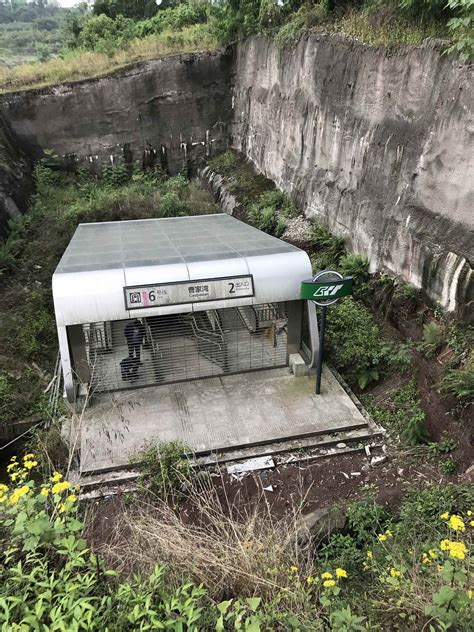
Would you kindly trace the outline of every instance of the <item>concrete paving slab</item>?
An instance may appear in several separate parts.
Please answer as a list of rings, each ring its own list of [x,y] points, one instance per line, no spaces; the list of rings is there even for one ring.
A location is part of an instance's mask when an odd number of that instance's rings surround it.
[[[206,454],[300,438],[367,427],[367,421],[330,370],[326,366],[323,371],[321,396],[314,395],[314,376],[295,377],[284,368],[144,388],[126,392],[102,394],[93,398],[92,404],[83,416],[81,432],[81,471],[86,472],[125,466],[135,453],[147,443],[181,438],[198,454]]]

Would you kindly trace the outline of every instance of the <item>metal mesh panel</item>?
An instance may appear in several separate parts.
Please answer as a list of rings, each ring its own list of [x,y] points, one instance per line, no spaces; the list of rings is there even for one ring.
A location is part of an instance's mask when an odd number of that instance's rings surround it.
[[[93,391],[99,392],[215,376],[287,365],[287,311],[284,303],[275,303],[248,307],[230,308],[182,314],[150,317],[141,319],[140,335],[143,344],[130,344],[125,335],[125,329],[132,321],[128,320],[109,323],[96,323],[84,326],[87,355],[91,369],[91,386]],[[89,333],[93,331],[108,331],[107,345],[101,344],[103,336]]]

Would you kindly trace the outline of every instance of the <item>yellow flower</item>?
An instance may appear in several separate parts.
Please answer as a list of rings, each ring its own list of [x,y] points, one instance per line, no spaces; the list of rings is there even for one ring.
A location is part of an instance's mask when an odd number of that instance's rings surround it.
[[[469,523],[470,526],[473,527],[474,527],[474,520],[471,520]]]
[[[382,542],[386,541],[387,540],[387,536],[384,534],[380,534],[377,536],[379,541]]]
[[[448,550],[450,546],[451,542],[449,540],[445,539],[440,542],[440,549],[444,551]]]
[[[51,481],[56,483],[57,482],[58,482],[64,477],[58,472],[54,472],[52,478],[51,476]]]
[[[450,518],[448,522],[448,526],[452,529],[456,531],[465,531],[465,525],[463,521],[460,516],[453,514]]]
[[[332,587],[336,585],[336,582],[333,580],[327,579],[329,580],[324,581],[323,584],[324,587]]]
[[[469,516],[473,515],[473,512],[470,510],[467,511],[467,516]]]
[[[388,537],[392,537],[393,534],[392,533],[390,530],[386,530],[385,533],[386,536]]]
[[[31,460],[29,459],[34,459],[34,454],[30,453],[28,454],[27,454],[23,457],[24,461]]]
[[[23,487],[18,488],[14,491],[10,497],[10,503],[12,504],[16,504],[20,498],[28,493],[30,488],[26,485],[21,486]]]
[[[293,572],[297,572],[298,568],[298,567],[293,565],[293,566],[290,567],[290,571]]]
[[[395,568],[393,567],[391,567],[389,571],[391,576],[395,578],[397,578],[401,576],[401,572]]]
[[[436,550],[432,549],[430,549],[429,552],[428,551],[430,557],[434,559],[437,557],[437,554]]]
[[[52,488],[52,493],[54,494],[61,493],[61,492],[66,490],[71,487],[71,485],[68,481],[64,481],[62,482],[57,482]]]
[[[58,508],[59,512],[59,513],[63,513],[64,512],[66,508],[64,503],[61,503]]]
[[[323,572],[321,576],[322,579],[332,579],[333,577],[333,575],[329,572]]]
[[[472,599],[473,595],[473,591],[469,589],[469,590],[466,591],[466,594],[469,599]]]
[[[13,469],[18,466],[18,463],[16,462],[12,462],[7,466],[6,471],[9,472]]]
[[[308,576],[310,577],[307,577],[306,581],[308,585],[312,585],[314,582],[315,581],[313,577],[312,576]]]
[[[0,494],[1,494],[5,493],[8,489],[8,486],[0,483]]]
[[[14,473],[10,475],[10,478],[12,482],[15,482],[16,480],[19,476],[19,474],[18,473]]]
[[[77,500],[77,496],[74,494],[72,494],[68,496],[66,500],[72,503],[76,502]]]
[[[450,557],[457,559],[464,560],[467,549],[464,543],[462,542],[452,542],[449,551]]]
[[[47,496],[48,495],[50,491],[49,488],[47,488],[43,487],[40,492],[40,495],[45,496]]]
[[[341,568],[336,568],[336,569],[335,573],[337,578],[347,578],[348,576],[347,571]]]
[[[367,557],[368,559],[372,559],[373,557],[373,552],[370,550],[368,550],[367,553]]]
[[[449,516],[449,513],[448,512],[444,512],[444,513],[440,515],[440,518],[444,520],[448,520]]]
[[[432,562],[426,553],[423,553],[422,559],[422,563],[425,564],[429,564]]]
[[[29,470],[30,470],[38,465],[38,462],[36,461],[25,461],[23,466]]]

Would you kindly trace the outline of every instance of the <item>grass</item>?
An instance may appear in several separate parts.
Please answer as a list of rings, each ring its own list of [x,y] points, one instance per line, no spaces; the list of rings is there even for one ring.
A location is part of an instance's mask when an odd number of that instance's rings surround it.
[[[430,22],[426,23],[396,15],[388,8],[386,12],[379,10],[375,12],[371,7],[359,10],[351,10],[334,23],[328,25],[329,31],[338,32],[372,46],[383,46],[388,47],[398,45],[417,45],[427,38],[449,39],[447,28],[438,22]]]
[[[445,629],[438,622],[451,619],[458,630],[466,632],[469,628],[469,574],[472,570],[472,529],[470,525],[472,494],[468,486],[431,485],[404,494],[399,515],[392,514],[369,498],[350,505],[345,511],[348,518],[345,534],[336,533],[317,545],[302,537],[299,527],[303,506],[293,507],[284,518],[275,518],[264,494],[250,507],[241,502],[230,502],[225,495],[225,484],[220,494],[208,480],[190,483],[186,508],[171,509],[167,503],[155,496],[137,497],[114,509],[114,528],[108,542],[96,542],[95,550],[119,575],[147,577],[156,565],[167,567],[169,584],[175,588],[187,580],[203,586],[213,602],[253,595],[261,598],[262,606],[259,612],[261,627],[255,630],[336,630],[421,630],[430,621],[437,624],[433,629]],[[438,593],[449,583],[456,593],[456,604],[437,611]],[[441,545],[449,538],[450,543],[462,542],[466,555],[455,560]],[[449,511],[465,524],[464,531],[457,532],[448,526]],[[363,627],[336,625],[337,620],[346,618],[354,624],[362,614]],[[94,514],[91,512],[88,536],[94,546]]]
[[[112,56],[94,52],[81,52],[68,54],[63,57],[57,57],[43,63],[24,64],[10,69],[0,67],[0,92],[6,93],[26,89],[39,88],[47,86],[83,80],[108,74],[141,61],[180,53],[199,52],[210,50],[217,48],[217,41],[210,32],[208,26],[204,24],[197,24],[177,32],[166,31],[158,35],[132,40],[126,50],[116,50]]]
[[[169,570],[169,580],[176,586],[188,579],[207,588],[212,599],[218,600],[237,595],[260,595],[269,600],[279,600],[282,610],[289,609],[304,617],[305,600],[298,587],[292,567],[297,568],[300,575],[307,577],[313,566],[310,550],[298,542],[298,526],[302,509],[290,508],[285,518],[274,518],[262,494],[253,506],[247,507],[238,501],[234,503],[219,495],[209,478],[188,481],[186,497],[192,503],[194,520],[186,519],[179,509],[172,509],[162,496],[137,497],[119,510],[111,541],[99,547],[101,555],[121,573],[147,575],[156,564],[164,564]],[[95,521],[92,513],[89,520]]]

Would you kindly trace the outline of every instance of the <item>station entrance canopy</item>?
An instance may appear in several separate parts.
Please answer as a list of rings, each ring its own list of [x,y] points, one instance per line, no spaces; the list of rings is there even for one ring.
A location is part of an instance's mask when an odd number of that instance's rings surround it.
[[[68,399],[74,400],[78,382],[83,381],[105,391],[122,387],[118,358],[127,348],[124,333],[127,323],[139,319],[144,329],[144,357],[137,375],[137,385],[218,374],[285,364],[289,351],[298,350],[300,343],[300,284],[312,274],[310,260],[305,252],[225,214],[86,224],[79,225],[53,276],[53,293],[63,372]],[[260,329],[273,327],[274,338],[267,350],[259,335],[259,349],[254,344]],[[274,351],[271,361],[267,352],[275,344],[277,327],[285,334],[284,350]],[[234,352],[247,346],[250,352],[242,353],[241,362],[232,363]],[[90,366],[99,360],[94,381]],[[179,372],[180,365],[190,365],[190,371]],[[263,359],[255,364],[258,355]]]

